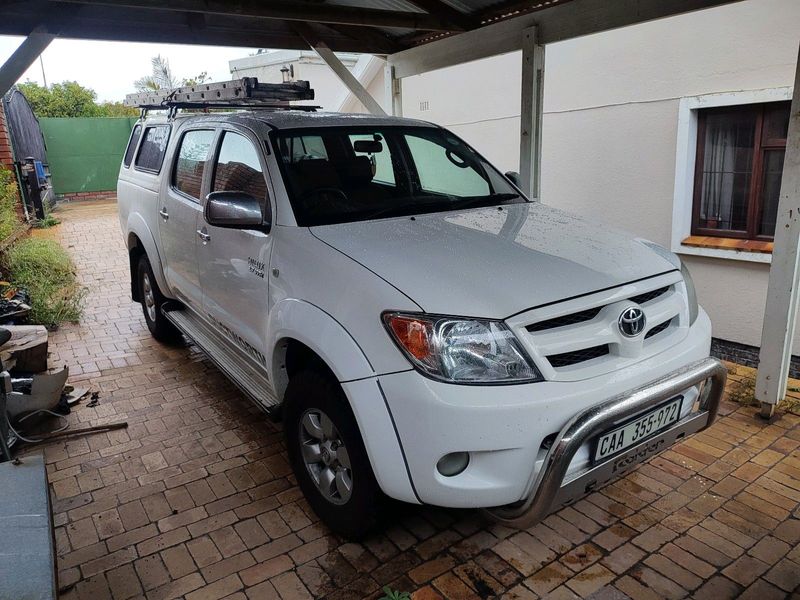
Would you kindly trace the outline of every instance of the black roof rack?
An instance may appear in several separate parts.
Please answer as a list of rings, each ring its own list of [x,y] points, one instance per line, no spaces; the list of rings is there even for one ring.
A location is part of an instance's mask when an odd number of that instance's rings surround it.
[[[125,106],[138,107],[144,110],[154,109],[203,108],[252,108],[272,110],[296,110],[313,111],[321,107],[305,105],[292,105],[291,101],[314,99],[314,92],[308,81],[296,81],[284,83],[259,83],[256,77],[245,77],[240,79],[214,83],[207,83],[177,88],[128,94],[123,102]]]

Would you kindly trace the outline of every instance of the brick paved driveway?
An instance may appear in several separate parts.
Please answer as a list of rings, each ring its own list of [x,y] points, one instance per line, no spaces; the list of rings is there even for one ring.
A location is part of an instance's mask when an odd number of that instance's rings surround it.
[[[95,600],[137,597],[190,599],[348,598],[377,597],[384,585],[413,593],[416,599],[577,597],[640,598],[782,598],[800,585],[800,521],[795,514],[800,500],[800,418],[785,413],[770,426],[754,418],[754,409],[725,403],[721,419],[712,429],[668,451],[624,478],[523,533],[486,522],[477,512],[398,506],[390,528],[360,545],[333,537],[308,508],[293,481],[282,446],[280,428],[268,422],[194,348],[167,348],[150,339],[138,306],[130,302],[127,260],[113,203],[72,205],[59,210],[63,224],[42,234],[57,236],[73,255],[90,294],[83,323],[63,328],[51,336],[52,365],[69,364],[73,383],[83,380],[102,393],[98,407],[80,406],[70,417],[77,425],[126,419],[129,429],[56,443],[45,447],[53,503],[62,598]]]

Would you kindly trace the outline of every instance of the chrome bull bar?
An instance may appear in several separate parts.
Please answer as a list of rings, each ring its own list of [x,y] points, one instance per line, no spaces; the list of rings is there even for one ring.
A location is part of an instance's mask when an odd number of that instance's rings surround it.
[[[622,393],[598,405],[590,407],[572,418],[559,433],[549,451],[528,496],[524,500],[508,505],[486,509],[491,518],[514,527],[527,528],[541,521],[552,511],[581,497],[673,444],[677,440],[708,427],[714,422],[724,390],[728,371],[721,362],[713,358],[706,358],[690,364],[636,389]],[[706,381],[700,393],[698,411],[689,414],[678,422],[620,453],[592,466],[571,479],[565,480],[568,468],[575,454],[584,443],[645,411],[671,399]]]

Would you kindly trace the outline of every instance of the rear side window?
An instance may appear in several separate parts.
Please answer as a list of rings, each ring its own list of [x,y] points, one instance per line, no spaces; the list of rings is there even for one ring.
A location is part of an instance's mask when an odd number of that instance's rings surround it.
[[[135,167],[140,170],[148,171],[156,173],[160,170],[163,161],[166,148],[169,137],[170,127],[167,125],[145,127],[141,145],[135,161]]]
[[[185,133],[181,141],[175,166],[172,183],[175,189],[195,199],[200,199],[204,169],[214,137],[214,132],[210,130],[194,130]]]
[[[260,200],[265,200],[267,196],[266,181],[260,164],[258,151],[252,142],[242,135],[231,132],[225,132],[216,165],[212,187],[212,191],[238,191]]]
[[[141,130],[142,128],[140,124],[136,124],[133,129],[130,138],[128,146],[125,153],[123,163],[126,168],[130,166],[134,153],[139,141],[141,134]]]

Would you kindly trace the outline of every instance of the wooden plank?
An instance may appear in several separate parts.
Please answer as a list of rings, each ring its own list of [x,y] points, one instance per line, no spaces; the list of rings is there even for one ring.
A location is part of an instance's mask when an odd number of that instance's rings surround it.
[[[538,26],[538,43],[545,44],[689,12],[742,1],[738,0],[613,0],[574,0],[561,4],[418,46],[389,56],[389,62],[396,68],[396,77],[401,78],[522,49],[522,32],[531,27]]]
[[[46,327],[39,325],[0,325],[3,328],[11,332],[12,338],[0,347],[0,359],[5,370],[15,368],[21,371],[36,373],[46,371],[48,367],[47,361],[48,345],[48,333]]]
[[[317,54],[331,69],[342,82],[358,99],[372,115],[386,116],[386,113],[380,105],[325,43],[318,39],[314,31],[305,24],[295,24],[295,28]]]
[[[762,414],[769,417],[774,407],[785,395],[800,296],[797,289],[800,284],[800,53],[799,49],[781,185],[778,207],[773,252],[762,331],[758,375],[756,385],[756,399],[762,403]]]
[[[43,26],[39,26],[32,31],[0,68],[0,97],[4,96],[8,91],[22,76],[29,67],[33,64],[48,45],[55,39],[56,35],[50,32]]]
[[[522,55],[521,114],[520,131],[520,179],[523,186],[523,190],[530,199],[539,201],[541,193],[541,143],[545,57],[545,47],[537,42],[537,28],[526,29],[523,34]]]
[[[384,100],[387,114],[398,117],[403,117],[402,98],[402,80],[395,77],[394,68],[387,63],[384,68]]]
[[[363,26],[392,27],[436,31],[450,31],[461,28],[440,18],[426,13],[365,8],[342,5],[327,5],[319,3],[301,3],[282,0],[270,0],[266,2],[258,0],[206,0],[199,2],[191,0],[55,0],[55,2],[96,6],[101,5],[149,10],[153,9],[212,15],[230,15],[252,19],[270,19]]]
[[[472,16],[462,12],[449,5],[439,0],[407,0],[412,4],[432,15],[436,16],[446,22],[452,24],[455,28],[466,30],[473,29],[481,25],[480,20]]]

